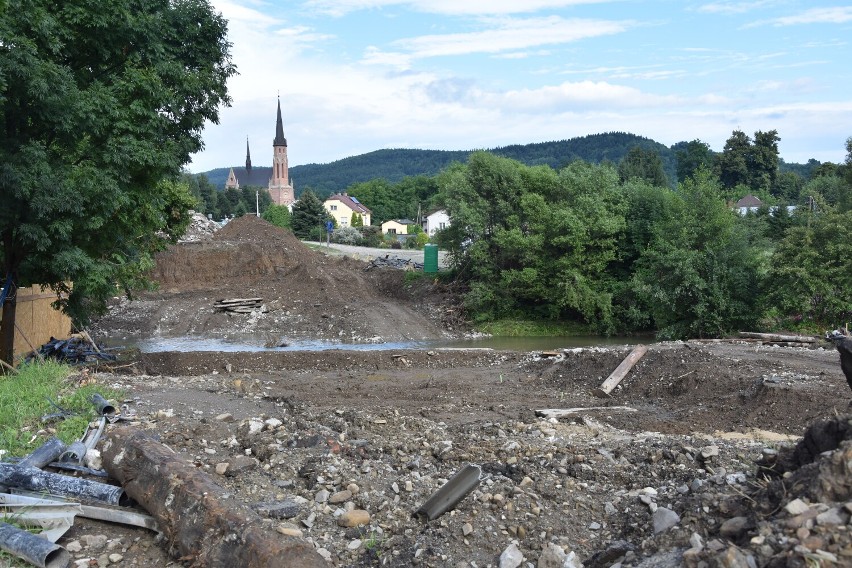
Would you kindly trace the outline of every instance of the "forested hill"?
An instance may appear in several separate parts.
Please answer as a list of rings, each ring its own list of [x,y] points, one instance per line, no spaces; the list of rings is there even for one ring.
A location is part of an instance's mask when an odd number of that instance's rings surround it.
[[[382,178],[395,183],[406,177],[420,175],[433,176],[454,161],[465,162],[472,150],[453,151],[402,149],[384,149],[357,156],[350,157],[326,164],[309,164],[290,167],[289,173],[298,193],[307,188],[322,196],[345,190],[352,184]],[[675,152],[669,147],[644,137],[626,133],[613,132],[591,135],[559,141],[514,145],[490,149],[491,153],[513,159],[528,165],[548,165],[557,169],[579,159],[594,163],[609,161],[617,164],[634,145],[657,151],[662,161],[669,180],[676,180],[676,163]],[[204,173],[215,187],[223,189],[230,168],[218,168]],[[254,167],[254,170],[271,172],[271,168]]]

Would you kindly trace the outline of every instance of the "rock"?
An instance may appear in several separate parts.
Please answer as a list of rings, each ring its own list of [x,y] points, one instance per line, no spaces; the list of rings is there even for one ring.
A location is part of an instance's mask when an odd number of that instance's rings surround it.
[[[714,445],[710,445],[701,449],[700,454],[701,458],[706,461],[710,459],[719,455],[719,448]]]
[[[115,564],[120,563],[124,558],[122,554],[114,553],[113,553],[108,556],[110,563]]]
[[[679,515],[673,511],[665,507],[658,507],[652,516],[654,533],[658,534],[667,530],[678,524],[680,521]]]
[[[473,528],[471,524],[472,523],[465,523],[462,527],[462,531],[464,536],[468,536],[473,532]]]
[[[548,543],[544,548],[537,561],[537,568],[563,568],[567,555],[560,546],[553,543]]]
[[[595,553],[587,562],[588,566],[603,567],[609,567],[621,557],[625,557],[628,553],[632,554],[635,549],[635,545],[623,540],[619,540],[611,543],[605,550]]]
[[[228,477],[233,477],[253,470],[257,467],[259,463],[257,459],[253,457],[244,455],[237,455],[228,461],[228,467],[224,474]]]
[[[352,498],[352,492],[348,490],[345,490],[334,493],[328,499],[328,503],[333,504],[337,504],[345,502]]]
[[[719,530],[721,535],[732,539],[737,539],[750,529],[753,523],[746,517],[740,516],[736,516],[723,522]]]
[[[753,568],[756,564],[754,558],[750,555],[748,555],[735,546],[729,546],[726,550],[715,557],[715,560],[719,568]]]
[[[222,463],[217,463],[215,466],[215,472],[219,475],[225,475],[227,472],[229,465],[229,464],[225,462],[220,462]]]
[[[325,503],[328,501],[330,494],[328,490],[322,489],[315,494],[314,498],[315,502],[320,503]]]
[[[522,563],[525,558],[515,543],[511,543],[501,554],[499,560],[499,568],[518,568]]]
[[[223,413],[216,416],[214,420],[228,423],[236,421],[232,414],[228,413]]]
[[[88,467],[92,469],[98,470],[102,469],[102,460],[100,451],[94,448],[91,448],[86,451],[84,458],[84,464]]]
[[[276,528],[277,532],[281,534],[286,536],[301,537],[303,536],[303,532],[295,526],[287,525],[281,525]]]
[[[337,520],[337,525],[345,527],[354,527],[368,524],[370,521],[370,515],[366,510],[355,509],[354,510],[345,512]]]
[[[302,506],[294,500],[290,499],[286,499],[279,502],[268,502],[258,503],[254,505],[254,509],[260,514],[275,519],[288,519],[297,516],[302,510]]]
[[[849,515],[844,512],[840,507],[834,507],[817,515],[816,520],[817,524],[821,526],[829,526],[846,525],[849,519]]]
[[[79,538],[87,548],[102,549],[106,545],[108,538],[106,535],[98,534],[100,535],[84,535]]]
[[[787,503],[784,508],[789,514],[795,516],[803,513],[811,508],[805,502],[797,498]]]
[[[69,551],[74,553],[82,551],[82,546],[79,540],[74,540],[69,542],[65,545],[65,549]]]

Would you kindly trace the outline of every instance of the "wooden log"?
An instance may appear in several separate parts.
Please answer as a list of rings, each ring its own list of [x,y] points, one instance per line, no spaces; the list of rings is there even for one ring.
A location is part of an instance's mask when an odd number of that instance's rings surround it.
[[[600,406],[596,407],[581,407],[562,409],[539,409],[534,412],[538,416],[549,418],[560,418],[568,416],[590,412],[604,411],[609,412],[638,412],[635,408],[623,406]]]
[[[225,497],[226,491],[214,482],[210,476],[144,432],[130,427],[117,427],[109,430],[102,444],[102,455],[105,469],[124,486],[126,492],[153,516],[171,548],[169,552],[197,567],[284,568],[303,568],[326,567],[327,563],[308,542],[300,538],[282,535],[263,527],[259,515],[234,499]]]
[[[632,368],[644,355],[648,349],[648,345],[637,345],[631,352],[619,365],[603,383],[599,388],[592,391],[596,396],[603,397],[608,397],[610,392],[618,385]]]
[[[787,335],[766,333],[750,332],[739,332],[739,336],[747,338],[759,339],[764,341],[779,342],[777,341],[786,342],[814,343],[818,342],[818,338],[811,336]]]

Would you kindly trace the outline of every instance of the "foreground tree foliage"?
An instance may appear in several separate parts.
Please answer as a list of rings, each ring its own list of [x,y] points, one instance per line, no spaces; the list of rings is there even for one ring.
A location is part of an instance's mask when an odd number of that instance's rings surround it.
[[[191,154],[202,148],[201,131],[206,121],[218,122],[218,107],[229,102],[225,82],[234,72],[226,39],[226,23],[205,0],[116,0],[109,2],[34,0],[9,0],[0,13],[0,193],[0,257],[4,276],[12,285],[39,283],[70,293],[62,306],[80,322],[102,306],[117,284],[127,289],[138,284],[153,252],[179,236],[187,221],[187,210],[194,202],[186,186],[163,180],[176,179]],[[15,315],[14,299],[5,303],[0,342],[0,356],[10,361]]]
[[[612,167],[576,162],[558,173],[546,166],[528,167],[514,161],[481,152],[472,155],[467,165],[457,164],[438,177],[453,224],[440,235],[459,273],[470,280],[470,292],[466,298],[467,307],[481,319],[532,315],[549,319],[579,319],[605,327],[610,319],[610,297],[604,282],[605,267],[616,257],[615,245],[623,224],[617,174]]]
[[[753,251],[736,215],[721,198],[721,186],[705,169],[700,171],[680,185],[676,199],[670,202],[670,210],[651,228],[653,235],[635,265],[632,286],[641,305],[645,307],[658,334],[666,338],[697,337],[715,337],[737,328],[748,329],[753,327],[759,316],[755,306],[758,295],[758,277],[761,257]]]

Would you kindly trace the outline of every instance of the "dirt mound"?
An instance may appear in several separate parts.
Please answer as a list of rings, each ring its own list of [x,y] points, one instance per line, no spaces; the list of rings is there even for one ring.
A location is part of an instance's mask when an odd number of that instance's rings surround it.
[[[257,282],[263,279],[270,279],[303,265],[319,264],[322,256],[304,245],[289,232],[254,216],[244,216],[233,220],[213,234],[212,238],[203,242],[183,243],[157,255],[155,268],[151,272],[152,279],[171,292],[223,288],[226,281],[238,281],[240,285]]]
[[[108,336],[176,337],[193,336],[236,340],[250,338],[261,343],[285,343],[303,339],[336,341],[350,343],[420,340],[447,336],[440,322],[441,309],[425,299],[431,291],[418,286],[416,298],[405,285],[403,271],[391,269],[364,270],[365,263],[344,257],[328,257],[307,247],[290,233],[254,216],[244,216],[230,222],[206,241],[181,243],[158,255],[150,276],[159,286],[159,292],[141,295],[138,300],[118,302],[107,316],[95,324],[95,331]],[[218,299],[261,298],[262,306],[254,312],[243,314],[226,313],[213,307]],[[435,296],[441,303],[447,298]]]

